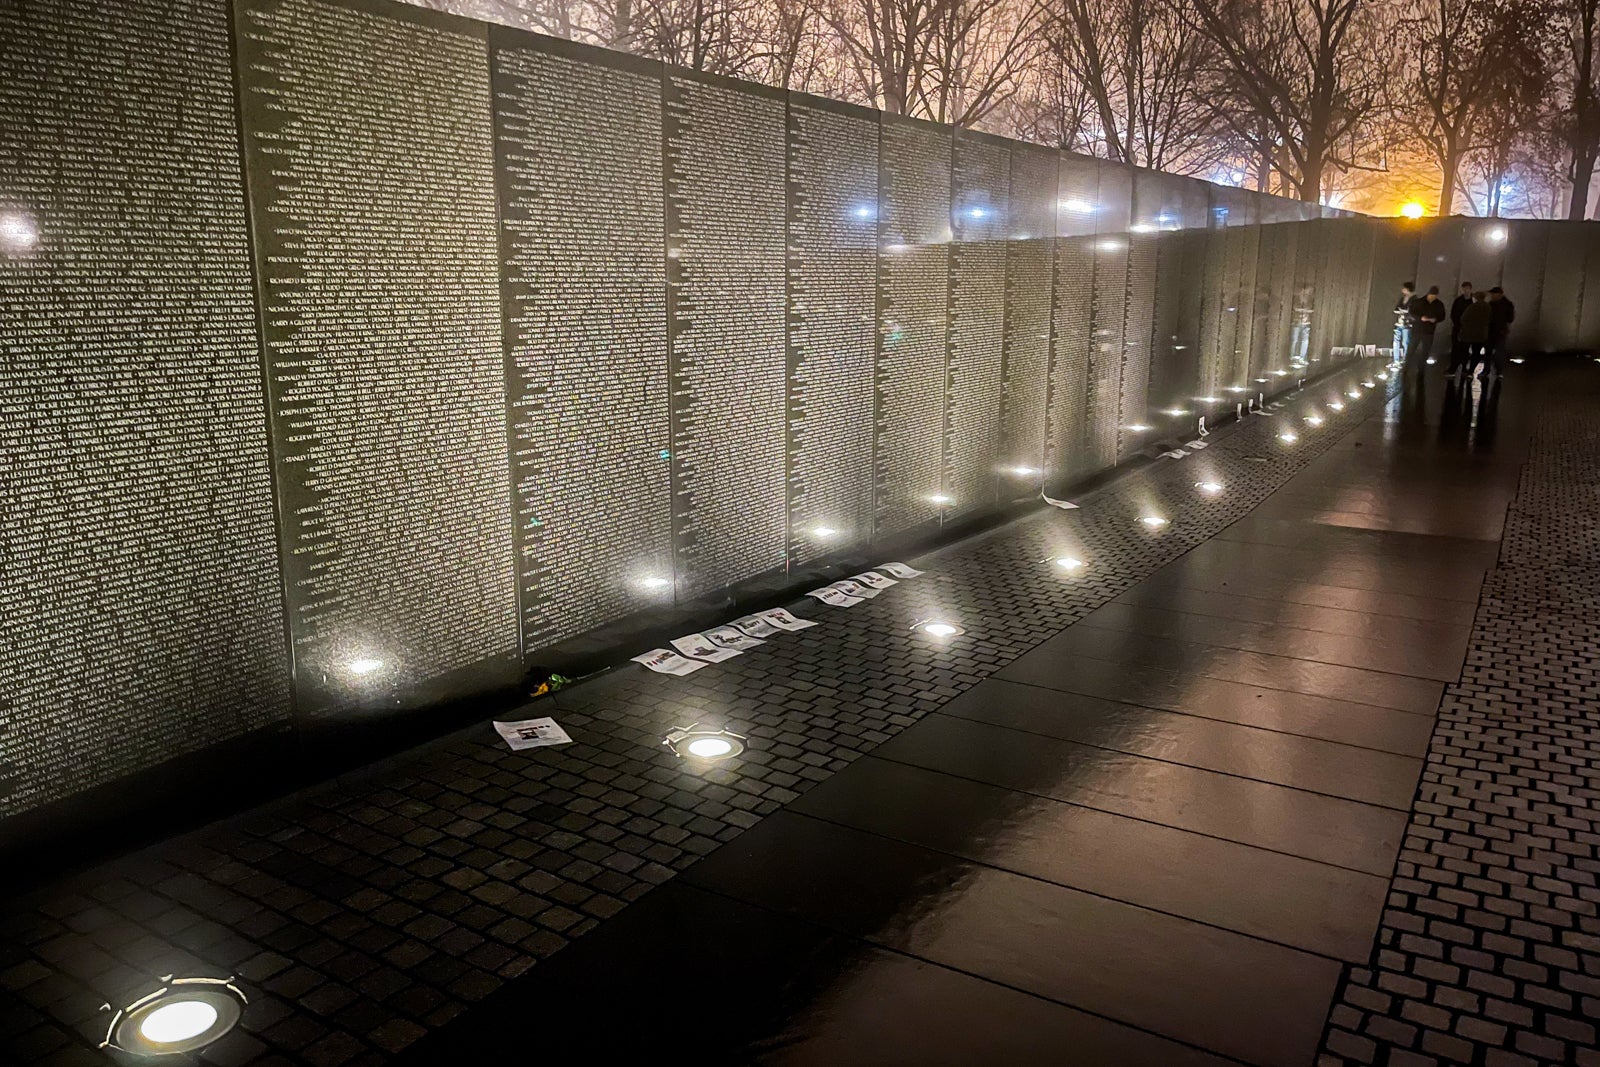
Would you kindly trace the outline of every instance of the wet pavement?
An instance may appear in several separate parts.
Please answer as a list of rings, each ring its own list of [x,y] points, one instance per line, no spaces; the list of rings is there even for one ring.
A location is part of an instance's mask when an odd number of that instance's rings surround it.
[[[1447,953],[1399,946],[1448,903],[1418,890],[1412,854],[1455,831],[1423,828],[1463,739],[1434,728],[1478,663],[1495,670],[1507,627],[1535,631],[1550,589],[1484,610],[1514,534],[1523,552],[1600,528],[1600,500],[1578,493],[1576,509],[1525,534],[1507,526],[1529,470],[1581,437],[1589,474],[1600,472],[1600,441],[1577,420],[1548,425],[1547,398],[1600,411],[1600,366],[1570,362],[1513,375],[1501,397],[1431,379],[1385,400],[1376,390],[1335,413],[1328,403],[1376,365],[1308,389],[1265,418],[1252,418],[1182,461],[1157,463],[1085,498],[1081,512],[1048,512],[915,562],[930,572],[857,609],[800,608],[822,627],[681,681],[628,672],[546,704],[580,743],[515,755],[470,731],[289,802],[102,866],[13,900],[0,928],[0,1022],[27,1063],[91,1063],[96,1009],[163,965],[235,974],[254,997],[240,1029],[197,1059],[216,1064],[480,1063],[532,1056],[549,1063],[652,1061],[780,1064],[1273,1064],[1449,1062],[1543,1062],[1514,1033],[1581,1025],[1585,979],[1595,985],[1593,750],[1570,755],[1528,726],[1530,759],[1556,765],[1569,832],[1570,939],[1551,925],[1548,987],[1566,991],[1565,1013],[1497,1023],[1483,1004],[1425,1025],[1404,1015],[1450,994]],[[750,734],[750,751],[728,768],[692,769],[659,750],[660,731],[693,715]],[[943,645],[908,630],[931,611],[956,615],[970,633]],[[1494,974],[1503,1004],[1535,1003],[1539,979]],[[1328,419],[1323,433],[1286,448],[1276,434],[1312,414]],[[1048,565],[1063,550],[1089,559],[1088,574],[1065,580]],[[1575,665],[1527,685],[1594,687]],[[1153,535],[1134,520],[1154,507],[1174,522]],[[1200,475],[1225,483],[1216,500],[1195,493]],[[1481,681],[1476,715],[1496,713]],[[1581,715],[1567,735],[1593,736]]]

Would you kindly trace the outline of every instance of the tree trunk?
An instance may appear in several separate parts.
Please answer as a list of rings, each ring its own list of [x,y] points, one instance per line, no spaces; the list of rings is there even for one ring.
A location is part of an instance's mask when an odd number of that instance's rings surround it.
[[[1445,217],[1451,214],[1453,210],[1455,190],[1460,163],[1461,152],[1451,147],[1444,154],[1439,200],[1438,217]]]
[[[1574,159],[1573,176],[1573,186],[1569,203],[1567,219],[1571,221],[1583,221],[1586,217],[1592,180],[1596,162],[1594,155],[1585,153]]]

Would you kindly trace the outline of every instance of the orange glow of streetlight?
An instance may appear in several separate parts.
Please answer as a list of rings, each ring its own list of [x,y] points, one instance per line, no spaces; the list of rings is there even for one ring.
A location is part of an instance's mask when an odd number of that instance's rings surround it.
[[[1408,219],[1414,220],[1419,219],[1424,215],[1425,211],[1424,205],[1416,200],[1406,202],[1400,209],[1400,214]]]

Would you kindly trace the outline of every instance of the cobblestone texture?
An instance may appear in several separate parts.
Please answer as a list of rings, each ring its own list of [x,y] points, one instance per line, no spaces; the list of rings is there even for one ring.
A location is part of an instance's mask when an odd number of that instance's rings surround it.
[[[1561,1064],[1600,1067],[1600,626],[1600,433],[1592,397],[1569,397],[1542,413],[1507,523],[1498,566],[1485,579],[1463,678],[1446,689],[1371,965],[1349,970],[1330,1018],[1321,1065],[1471,1064],[1498,1067]]]
[[[1309,433],[1297,415],[1380,368],[1370,362],[1303,390],[1271,417],[1253,417],[1211,438],[1213,446],[1177,462],[1161,461],[1085,497],[1083,510],[1042,512],[916,561],[928,572],[852,609],[832,609],[805,599],[795,610],[821,624],[680,680],[630,666],[530,706],[529,715],[554,715],[576,740],[569,746],[512,754],[485,725],[0,905],[0,1063],[103,1064],[104,1003],[123,1004],[150,990],[160,974],[235,976],[250,998],[243,1023],[195,1062],[222,1065],[309,1064],[322,1067],[380,1063],[828,776],[1239,518],[1378,407],[1381,389]],[[695,773],[659,743],[669,728],[694,722],[721,725],[750,736],[750,748],[732,767]],[[933,613],[956,618],[970,633],[943,645],[911,630]],[[1068,577],[1047,560],[1067,551],[1089,562],[1082,577]],[[1173,522],[1152,534],[1135,521],[1153,507]],[[1205,498],[1193,485],[1204,477],[1225,482],[1225,495]],[[1291,424],[1303,437],[1292,445],[1275,440]]]

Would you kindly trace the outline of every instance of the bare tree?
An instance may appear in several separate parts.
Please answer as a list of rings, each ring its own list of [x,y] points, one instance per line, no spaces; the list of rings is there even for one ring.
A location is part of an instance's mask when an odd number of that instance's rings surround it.
[[[1561,92],[1545,123],[1555,143],[1566,156],[1566,177],[1571,186],[1566,215],[1569,220],[1582,220],[1586,216],[1595,169],[1600,156],[1600,84],[1600,73],[1596,69],[1597,40],[1600,36],[1600,0],[1561,0],[1559,15],[1559,24],[1563,40],[1553,79]]]
[[[1213,163],[1217,154],[1217,121],[1201,90],[1203,39],[1190,32],[1179,0],[1061,0],[1046,33],[1094,105],[1103,153],[1111,159],[1159,169],[1195,169]]]
[[[1382,74],[1376,60],[1382,51],[1370,7],[1362,0],[1186,0],[1193,26],[1213,46],[1210,68],[1215,114],[1235,137],[1269,162],[1295,196],[1315,203],[1320,197],[1327,168],[1357,166],[1357,137],[1376,107]]]
[[[1018,80],[1039,50],[1039,0],[832,0],[824,10],[863,97],[892,114],[910,115],[967,126],[980,122],[1017,89]]]

